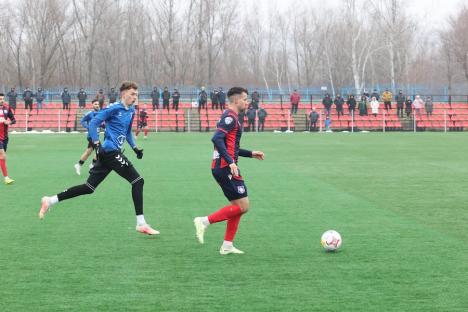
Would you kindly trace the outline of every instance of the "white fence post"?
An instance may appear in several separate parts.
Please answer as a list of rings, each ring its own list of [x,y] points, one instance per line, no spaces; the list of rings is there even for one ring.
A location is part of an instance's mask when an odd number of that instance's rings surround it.
[[[288,119],[287,119],[288,133],[290,130],[290,122],[291,112],[292,111],[288,110]]]
[[[416,123],[417,125],[416,120],[416,110],[414,110],[413,115],[414,119],[413,117],[414,121],[413,119],[414,132],[415,134],[417,130],[416,129]]]
[[[447,130],[447,113],[445,109],[444,111],[444,131],[446,134]]]
[[[386,119],[386,112],[384,109],[383,116],[383,133],[387,132],[386,131],[386,123],[385,125]]]
[[[319,128],[320,126],[319,130],[320,128],[320,132],[321,134],[323,130],[322,129],[322,115],[323,111],[321,109],[319,116],[319,123],[320,121]]]
[[[26,109],[26,119],[25,128],[25,132],[29,131],[28,130],[29,113]]]
[[[351,113],[351,118],[352,116],[351,121],[351,132],[354,133],[354,110],[352,110]]]
[[[191,130],[191,107],[188,111],[187,116],[188,121],[187,122],[187,130],[190,134]]]
[[[156,109],[155,112],[155,131],[157,134],[158,130],[158,109]]]
[[[58,131],[60,134],[61,130],[61,110],[59,110],[58,115]]]

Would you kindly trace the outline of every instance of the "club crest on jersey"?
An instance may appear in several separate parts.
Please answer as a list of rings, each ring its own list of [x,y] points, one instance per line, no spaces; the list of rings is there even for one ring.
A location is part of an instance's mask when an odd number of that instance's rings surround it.
[[[228,116],[229,117],[224,118],[226,119],[224,120],[226,125],[228,125],[232,123],[233,122],[233,118]]]
[[[245,187],[243,186],[238,186],[237,189],[239,194],[244,194],[245,192]]]

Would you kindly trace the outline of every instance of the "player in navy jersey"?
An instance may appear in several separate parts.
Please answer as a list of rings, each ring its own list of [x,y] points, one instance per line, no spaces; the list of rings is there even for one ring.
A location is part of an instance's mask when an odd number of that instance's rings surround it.
[[[137,220],[136,231],[144,234],[153,235],[160,233],[146,223],[143,213],[143,189],[144,181],[132,164],[123,153],[123,145],[126,140],[136,154],[138,159],[142,159],[143,155],[143,150],[138,148],[135,143],[132,132],[132,124],[135,114],[135,110],[133,106],[137,99],[138,95],[138,86],[133,82],[124,82],[120,89],[121,100],[100,111],[90,122],[88,130],[96,152],[98,161],[94,167],[90,170],[90,174],[85,184],[75,186],[63,192],[53,196],[42,198],[39,214],[39,218],[43,219],[51,206],[59,202],[76,197],[81,195],[92,194],[98,186],[108,175],[111,171],[115,171],[119,175],[128,181],[132,186],[132,196]],[[105,136],[102,146],[99,140],[99,135],[97,130],[104,121],[106,125]]]
[[[0,166],[2,173],[4,177],[4,183],[8,185],[13,183],[15,181],[9,177],[6,164],[6,153],[9,140],[8,134],[8,130],[9,126],[16,123],[16,121],[12,110],[6,102],[4,102],[4,93],[0,93]]]
[[[240,148],[240,141],[242,134],[242,128],[237,115],[248,107],[248,90],[238,87],[232,87],[227,94],[229,101],[228,108],[223,113],[218,123],[216,131],[212,138],[214,145],[214,150],[213,159],[211,167],[213,176],[221,188],[230,205],[224,207],[208,216],[195,218],[194,223],[196,230],[196,235],[200,243],[204,244],[204,233],[209,225],[218,222],[227,221],[227,223],[224,241],[220,249],[220,254],[224,255],[233,253],[236,254],[242,254],[243,252],[233,246],[233,242],[241,216],[249,210],[249,203],[247,189],[239,169],[237,165],[239,156],[253,158],[260,160],[264,160],[264,153],[260,151],[251,151]]]
[[[80,158],[78,163],[74,165],[77,175],[81,175],[81,168],[85,162],[91,154],[93,150],[93,143],[91,138],[88,133],[87,139],[88,143],[87,147]],[[96,116],[100,109],[99,101],[95,98],[92,103],[93,110],[85,114],[82,118],[80,122],[82,126],[88,130],[90,121]],[[97,160],[96,156],[94,156],[92,162],[90,165],[90,169],[92,168]],[[98,129],[98,131],[104,125],[102,125]]]
[[[148,117],[149,117],[145,107],[143,107],[139,114],[139,118],[135,135],[137,138],[139,134],[143,129],[144,133],[144,137],[146,140],[148,133],[148,121],[147,123]]]

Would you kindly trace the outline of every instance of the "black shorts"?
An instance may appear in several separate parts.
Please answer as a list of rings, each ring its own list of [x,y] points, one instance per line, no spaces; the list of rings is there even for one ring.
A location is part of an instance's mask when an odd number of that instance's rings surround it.
[[[9,139],[8,137],[2,140],[0,140],[0,149],[3,149],[6,153]]]
[[[147,127],[147,123],[145,122],[143,123],[139,122],[138,124],[138,128],[142,129],[143,128]]]
[[[87,148],[93,148],[93,142],[91,138],[89,137],[87,138],[88,144]]]
[[[90,188],[94,190],[107,176],[111,171],[114,171],[122,177],[132,184],[137,182],[142,179],[142,178],[136,170],[133,165],[126,157],[123,153],[116,151],[110,152],[103,152],[99,154],[99,158],[92,169],[89,170],[90,175],[86,183]]]
[[[212,169],[213,176],[222,189],[224,194],[226,198],[230,201],[246,197],[248,196],[247,188],[241,176],[237,177],[233,177],[230,171],[230,167],[223,167],[225,168]]]

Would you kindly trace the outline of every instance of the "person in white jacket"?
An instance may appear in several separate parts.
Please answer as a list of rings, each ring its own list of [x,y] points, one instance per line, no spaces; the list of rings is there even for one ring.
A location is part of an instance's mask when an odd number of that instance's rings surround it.
[[[419,116],[417,117],[420,118],[421,118],[421,112],[425,105],[424,101],[421,99],[420,95],[416,95],[414,102],[413,100],[413,104],[415,111],[415,115]]]
[[[372,112],[372,114],[375,116],[373,117],[377,117],[379,111],[379,107],[380,103],[379,102],[376,98],[377,97],[372,97],[372,99],[370,103],[371,108]]]

